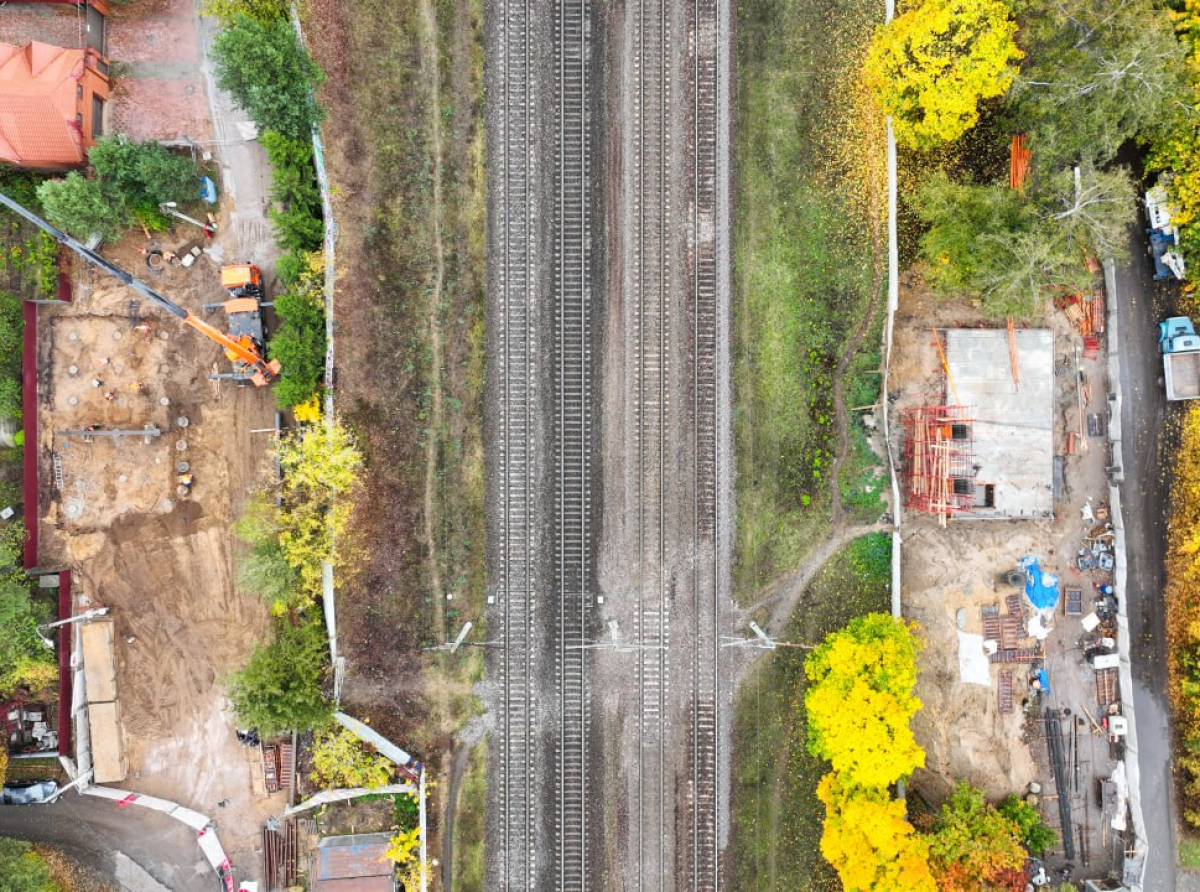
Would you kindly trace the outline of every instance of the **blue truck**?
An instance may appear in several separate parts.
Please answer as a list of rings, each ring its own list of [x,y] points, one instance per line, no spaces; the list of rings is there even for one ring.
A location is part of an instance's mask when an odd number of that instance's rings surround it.
[[[1164,374],[1162,380],[1168,400],[1176,401],[1200,398],[1200,339],[1190,317],[1171,317],[1159,323],[1159,346],[1163,359]]]

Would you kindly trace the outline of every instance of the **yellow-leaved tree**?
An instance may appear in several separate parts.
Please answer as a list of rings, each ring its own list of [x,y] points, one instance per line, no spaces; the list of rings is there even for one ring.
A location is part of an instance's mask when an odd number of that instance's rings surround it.
[[[316,736],[312,750],[313,766],[312,780],[327,789],[346,787],[376,788],[385,786],[391,781],[393,774],[393,764],[345,728],[330,727]]]
[[[916,657],[920,646],[908,623],[886,614],[875,613],[854,619],[844,630],[832,634],[806,659],[805,672],[810,683],[804,700],[808,718],[810,752],[828,761],[847,786],[884,789],[924,765],[924,755],[908,724],[922,704],[912,693],[916,678]]]
[[[870,45],[863,71],[864,80],[893,120],[897,141],[920,150],[958,139],[979,121],[979,101],[1004,95],[1012,85],[1022,53],[1015,44],[1016,25],[1009,5],[1001,0],[923,0],[879,30]]]
[[[827,774],[818,786],[817,795],[827,809],[821,841],[821,853],[836,869],[846,892],[938,892],[928,862],[929,842],[907,821],[905,803],[892,799],[884,789],[849,788],[840,782],[836,774]]]

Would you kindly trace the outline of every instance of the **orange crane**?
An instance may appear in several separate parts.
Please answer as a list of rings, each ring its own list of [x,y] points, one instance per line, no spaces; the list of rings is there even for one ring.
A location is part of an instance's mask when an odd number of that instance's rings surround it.
[[[231,335],[221,331],[159,293],[73,238],[48,223],[1,192],[0,203],[55,238],[58,243],[69,248],[89,262],[103,270],[203,335],[220,345],[237,370],[242,368],[245,372],[236,376],[251,381],[258,386],[269,384],[279,376],[282,368],[278,360],[267,360],[264,355],[261,337],[256,339],[251,332],[234,330]],[[243,304],[235,309],[243,313],[247,308]],[[258,315],[257,299],[253,314]],[[234,312],[229,312],[230,320],[234,321]]]

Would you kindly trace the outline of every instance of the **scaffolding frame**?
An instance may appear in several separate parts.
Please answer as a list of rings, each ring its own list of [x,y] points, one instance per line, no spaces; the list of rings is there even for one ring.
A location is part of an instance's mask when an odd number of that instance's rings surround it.
[[[905,434],[903,461],[906,507],[938,515],[943,527],[951,515],[973,511],[976,505],[973,436],[974,411],[972,407],[956,405],[911,407],[901,413]],[[956,481],[970,481],[962,487],[968,491],[958,491]]]

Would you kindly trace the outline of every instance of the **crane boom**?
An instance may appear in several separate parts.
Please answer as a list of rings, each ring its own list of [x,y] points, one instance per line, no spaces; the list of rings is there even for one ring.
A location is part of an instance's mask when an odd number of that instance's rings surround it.
[[[223,347],[229,357],[245,363],[254,370],[253,382],[261,386],[268,383],[278,376],[280,369],[278,361],[268,362],[248,339],[233,338],[201,319],[128,273],[69,235],[53,226],[0,191],[0,203],[53,237],[59,244],[63,245],[191,327]]]

